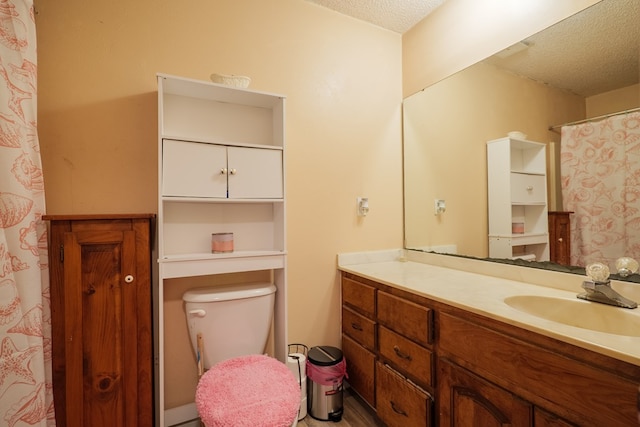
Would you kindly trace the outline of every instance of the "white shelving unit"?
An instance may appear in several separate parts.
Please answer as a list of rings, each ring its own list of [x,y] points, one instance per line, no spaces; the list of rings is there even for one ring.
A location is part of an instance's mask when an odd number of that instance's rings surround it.
[[[507,137],[487,142],[488,181],[489,251],[489,256],[493,258],[519,258],[540,261],[548,261],[550,257],[548,229],[547,185],[546,174],[546,144]]]
[[[158,287],[155,300],[157,319],[157,358],[156,375],[158,418],[156,425],[165,427],[164,389],[164,347],[172,344],[164,334],[163,299],[168,279],[252,271],[269,271],[277,287],[274,320],[275,357],[284,362],[287,354],[286,249],[284,174],[285,134],[285,97],[277,95],[162,74],[158,74],[159,176],[157,253],[158,257]],[[211,253],[211,233],[232,232],[234,239],[234,251],[229,253]]]

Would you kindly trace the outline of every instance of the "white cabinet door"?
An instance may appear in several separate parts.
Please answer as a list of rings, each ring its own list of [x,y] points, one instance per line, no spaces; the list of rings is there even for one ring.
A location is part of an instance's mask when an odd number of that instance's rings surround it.
[[[283,197],[283,176],[282,151],[267,149],[227,146],[172,140],[163,140],[163,196],[217,198],[278,199]]]
[[[227,161],[226,146],[171,140],[164,140],[162,157],[163,165],[163,196],[227,198],[227,176],[225,172]]]
[[[228,178],[229,198],[254,198],[277,199],[283,197],[283,175],[282,154],[281,150],[239,147],[228,147],[228,167],[229,173]]]

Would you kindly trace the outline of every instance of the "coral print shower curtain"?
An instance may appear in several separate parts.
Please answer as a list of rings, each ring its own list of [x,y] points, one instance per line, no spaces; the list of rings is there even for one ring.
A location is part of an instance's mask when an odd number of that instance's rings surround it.
[[[640,260],[640,111],[614,116],[595,122],[563,127],[561,143],[561,178],[564,209],[573,212],[571,224],[571,264],[584,266],[592,262],[602,262],[608,264],[612,272],[616,271],[614,265],[616,259],[626,255]]]
[[[36,124],[36,42],[33,3],[27,0],[0,0],[0,426],[14,427],[55,425],[51,381],[51,341],[46,240],[46,232],[41,217],[44,211],[44,190]]]

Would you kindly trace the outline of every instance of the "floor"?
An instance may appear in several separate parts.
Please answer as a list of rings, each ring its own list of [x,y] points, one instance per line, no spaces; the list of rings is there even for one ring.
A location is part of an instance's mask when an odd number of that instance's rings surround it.
[[[315,420],[308,414],[304,419],[299,421],[297,427],[383,427],[384,425],[376,416],[374,411],[358,396],[348,388],[343,393],[343,404],[344,412],[341,421],[337,422]]]

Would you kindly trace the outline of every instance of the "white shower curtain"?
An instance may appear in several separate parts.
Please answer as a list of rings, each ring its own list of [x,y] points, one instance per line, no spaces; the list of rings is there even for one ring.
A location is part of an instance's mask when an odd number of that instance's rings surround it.
[[[41,217],[44,211],[44,189],[38,140],[36,129],[36,40],[33,2],[29,0],[0,0],[0,404],[0,425],[10,427],[55,425],[52,392],[51,369],[51,327],[48,276],[46,230]]]
[[[608,264],[612,272],[616,272],[614,265],[616,259],[626,255],[640,260],[640,111],[613,116],[599,121],[563,127],[561,143],[561,178],[564,210],[573,212],[571,223],[571,264],[584,266],[592,262],[602,262]]]

